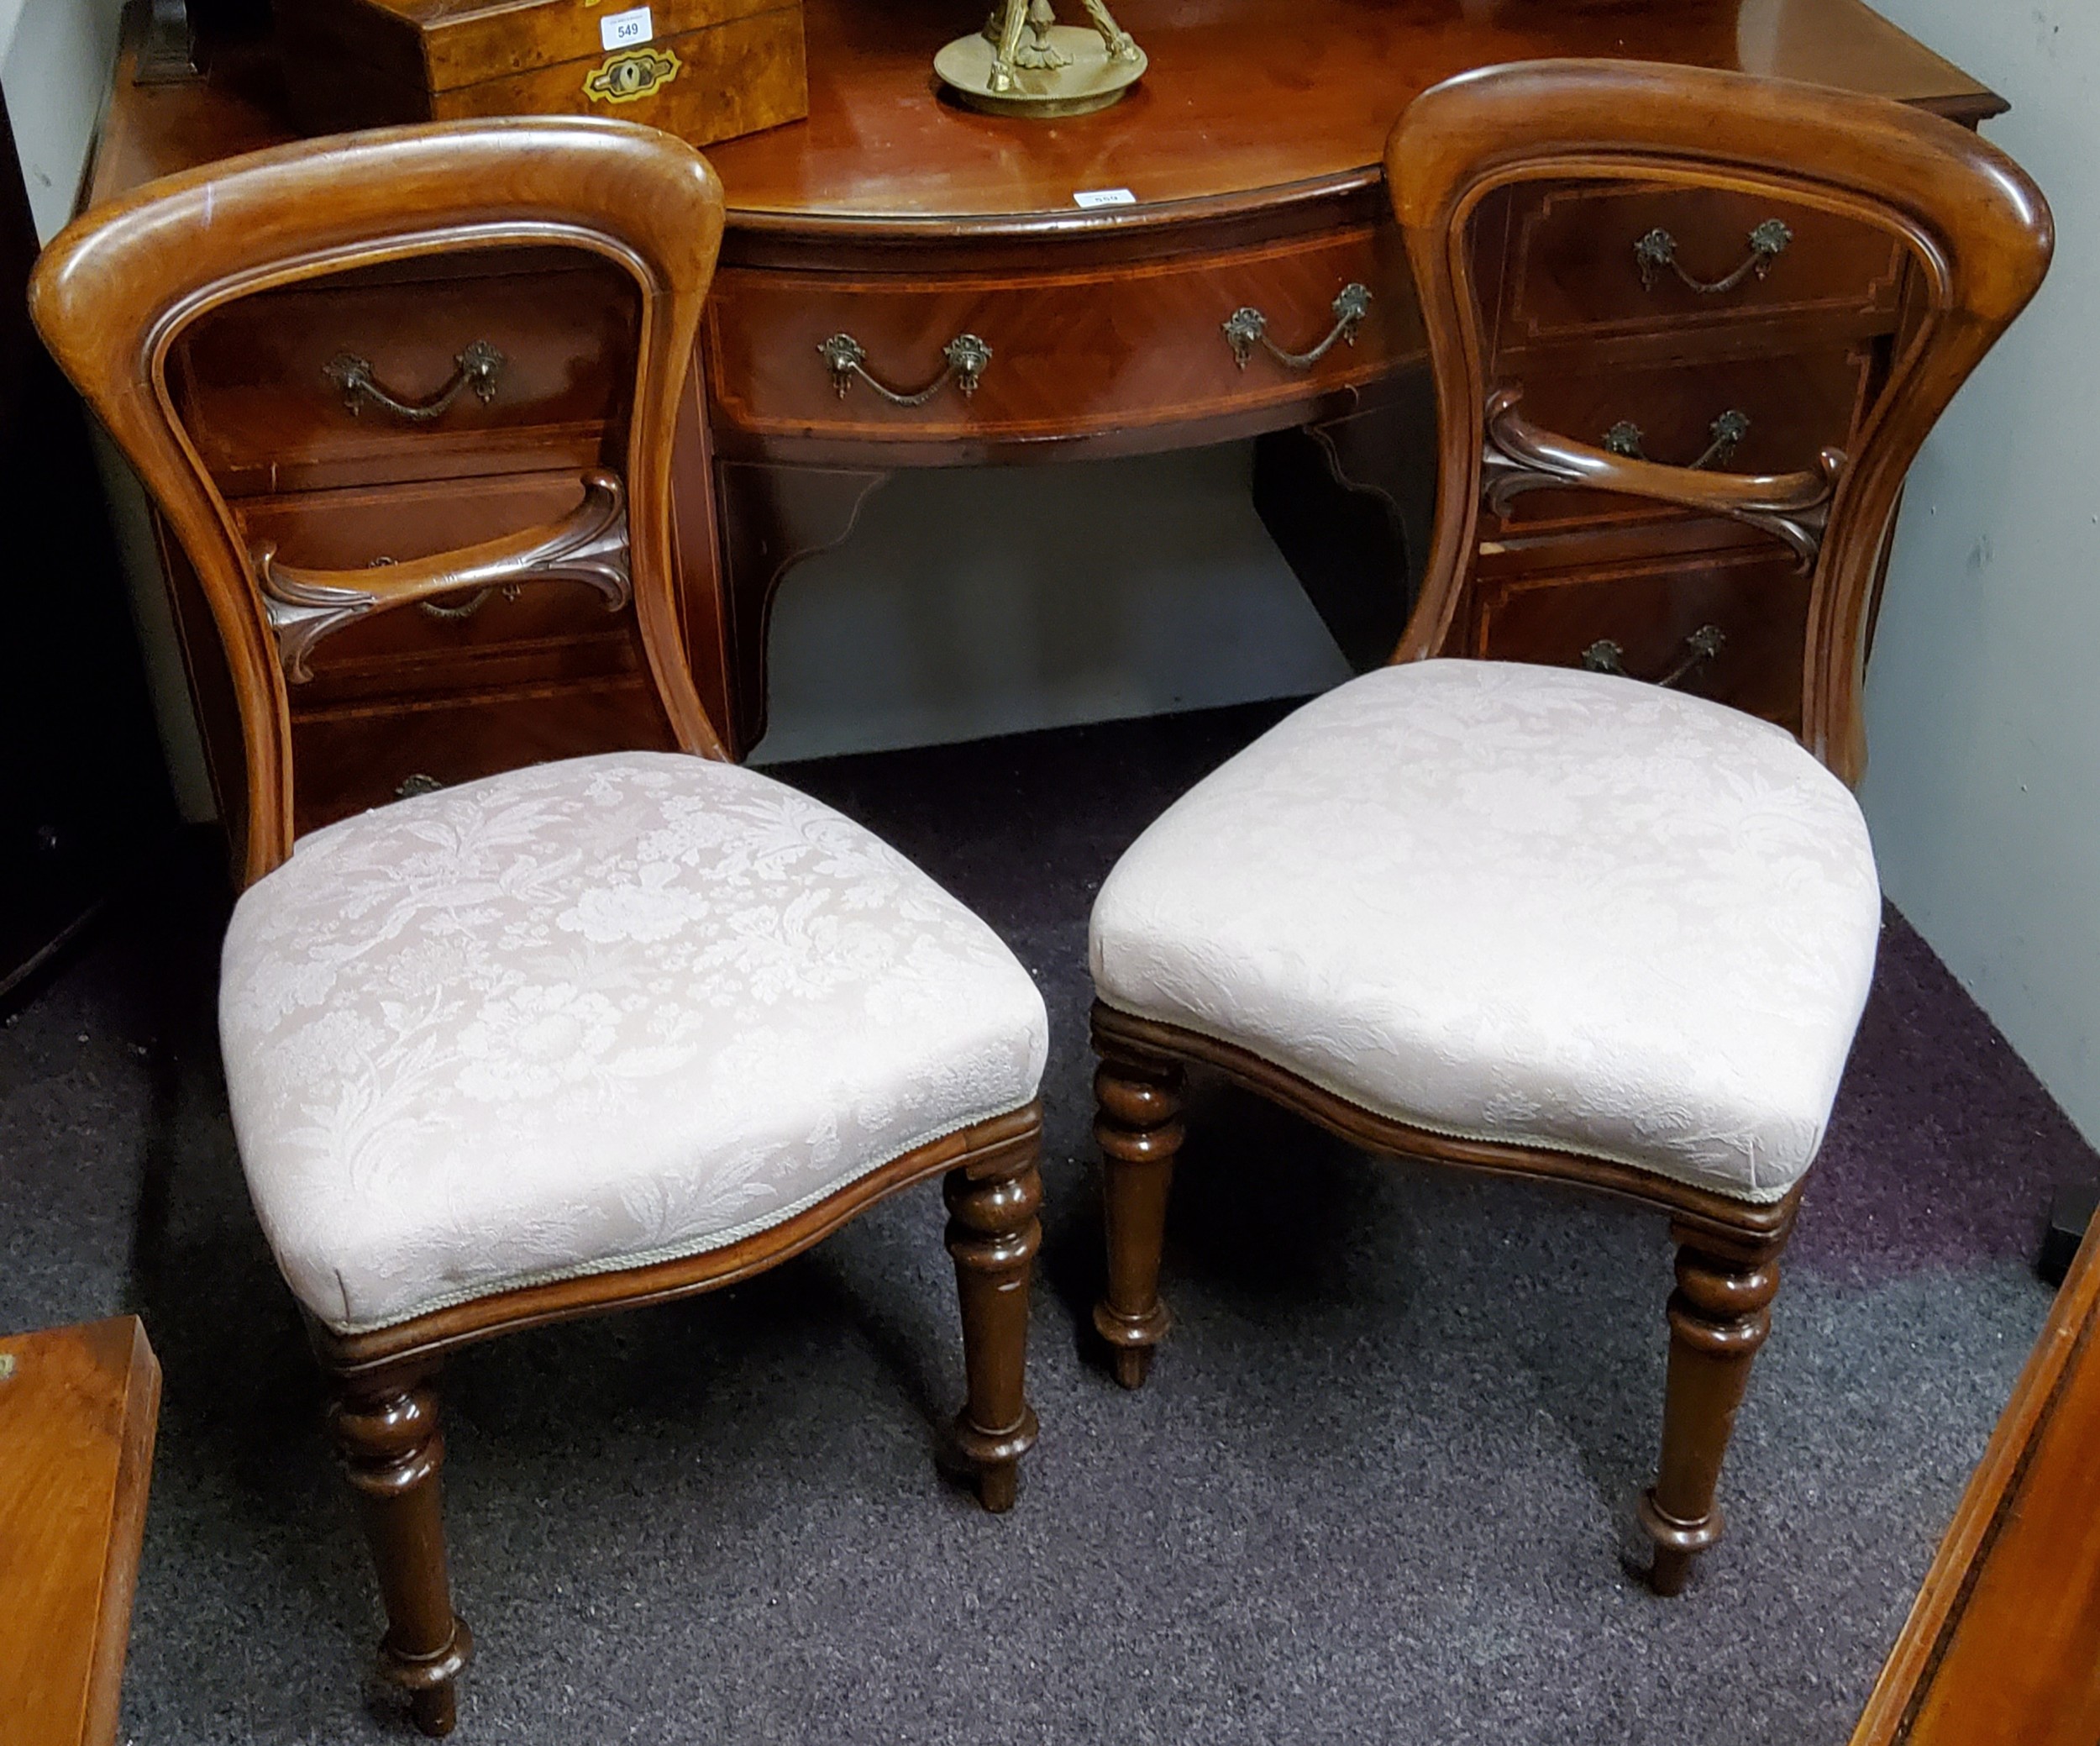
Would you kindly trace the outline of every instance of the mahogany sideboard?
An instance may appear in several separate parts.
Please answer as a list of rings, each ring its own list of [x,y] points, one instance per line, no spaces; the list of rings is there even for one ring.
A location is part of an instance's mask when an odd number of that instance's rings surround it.
[[[1123,0],[1117,13],[1152,57],[1142,86],[1114,109],[1057,123],[990,118],[944,103],[929,71],[933,51],[964,22],[969,0],[809,0],[809,119],[710,149],[732,208],[675,463],[685,628],[706,700],[738,755],[764,730],[766,621],[776,589],[798,560],[846,539],[867,497],[896,470],[1148,451],[1257,437],[1256,504],[1350,659],[1366,666],[1391,649],[1408,606],[1406,559],[1431,500],[1433,438],[1418,310],[1378,167],[1387,132],[1415,93],[1468,67],[1541,55],[1623,55],[1803,79],[1913,102],[1971,125],[2006,105],[1855,0]],[[582,441],[630,329],[621,289],[593,268],[523,253],[440,276],[365,274],[279,296],[265,314],[207,326],[185,343],[173,376],[238,517],[290,561],[325,567],[405,560],[545,519],[578,498]],[[1500,208],[1478,234],[1498,297],[1494,344],[1540,423],[1662,460],[1783,472],[1848,439],[1882,371],[1903,307],[1899,263],[1770,202],[1571,184]],[[302,828],[423,784],[617,744],[666,744],[630,622],[606,618],[584,589],[535,588],[358,625],[326,644],[292,705]],[[1611,661],[1787,722],[1798,719],[1804,588],[1785,554],[1739,527],[1625,502],[1536,494],[1483,529],[1484,560],[1452,651],[1562,663]],[[85,197],[291,137],[270,44],[222,44],[202,83],[138,86],[123,55]],[[221,794],[239,793],[239,742],[209,628],[172,552],[169,578]],[[1011,530],[948,529],[937,537],[996,540]],[[344,358],[363,360],[370,387],[345,386]]]
[[[0,1336],[0,1738],[9,1746],[113,1746],[118,1734],[121,1688],[157,1429],[162,1372],[137,1317]]]

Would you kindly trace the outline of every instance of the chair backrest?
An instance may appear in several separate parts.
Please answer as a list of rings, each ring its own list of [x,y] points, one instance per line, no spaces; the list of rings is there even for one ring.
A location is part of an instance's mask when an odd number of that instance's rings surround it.
[[[723,755],[686,662],[672,571],[670,462],[674,426],[723,224],[722,190],[706,160],[669,135],[617,122],[546,118],[416,126],[312,141],[238,158],[152,184],[76,220],[47,247],[31,282],[31,312],[46,344],[139,472],[197,577],[224,649],[246,761],[245,879],[252,882],[289,855],[293,831],[293,756],[287,686],[302,680],[314,644],[344,627],[390,610],[483,588],[555,581],[590,586],[615,607],[632,601],[648,671],[676,740],[690,752]],[[237,454],[276,481],[270,450],[288,402],[252,379],[213,397],[196,392],[194,350],[207,342],[265,374],[286,297],[316,282],[411,281],[387,308],[412,309],[430,273],[518,258],[577,263],[605,279],[628,306],[613,323],[633,367],[565,453],[579,474],[583,502],[562,519],[445,553],[377,568],[327,571],[285,566],[228,506],[228,481]],[[302,408],[333,391],[340,429],[388,392],[357,357],[333,360],[333,385],[301,381]],[[493,392],[501,353],[470,345],[440,398]],[[428,413],[396,402],[403,419]]]
[[[1598,489],[1748,524],[1787,544],[1809,576],[1799,734],[1809,750],[1849,782],[1865,770],[1860,696],[1879,565],[1904,476],[1923,440],[1954,392],[2042,281],[2054,239],[2047,203],[2018,166],[1956,124],[1893,102],[1721,71],[1627,62],[1564,60],[1489,68],[1437,86],[1415,100],[1389,137],[1385,166],[1423,307],[1439,407],[1441,471],[1433,550],[1396,661],[1445,651],[1480,555],[1482,507],[1499,517],[1522,492]],[[1522,271],[1484,231],[1525,197],[1599,191],[1662,197],[1696,190],[1753,214],[1768,200],[1822,231],[1831,255],[1903,265],[1871,289],[1886,313],[1886,346],[1847,447],[1788,458],[1798,471],[1755,476],[1657,464],[1639,457],[1637,433],[1599,447],[1525,418],[1523,376],[1540,322],[1511,321],[1499,286]],[[1679,331],[1717,331],[1709,316],[1745,285],[1766,298],[1767,349],[1788,318],[1776,260],[1793,232],[1776,219],[1755,229],[1737,271],[1694,285],[1661,224],[1624,251],[1614,237],[1609,271],[1683,295]],[[1572,312],[1599,339],[1598,367],[1624,366],[1627,334],[1588,309]],[[1714,449],[1725,456],[1731,434],[1715,425]],[[1841,272],[1826,255],[1816,270]]]

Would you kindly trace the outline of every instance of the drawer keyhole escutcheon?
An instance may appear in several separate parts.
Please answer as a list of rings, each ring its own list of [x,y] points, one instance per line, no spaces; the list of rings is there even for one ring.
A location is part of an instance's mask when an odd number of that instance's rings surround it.
[[[1747,414],[1734,408],[1722,412],[1709,427],[1709,446],[1697,458],[1685,465],[1688,470],[1700,470],[1716,464],[1726,465],[1751,428],[1751,422]],[[1604,436],[1602,444],[1607,452],[1628,459],[1646,460],[1643,431],[1633,420],[1623,419],[1612,425]]]
[[[1278,347],[1267,337],[1268,318],[1259,309],[1246,305],[1234,310],[1221,325],[1239,368],[1245,370],[1257,345],[1287,367],[1309,371],[1339,342],[1354,346],[1358,329],[1372,302],[1373,296],[1367,286],[1353,281],[1343,287],[1331,305],[1334,323],[1327,334],[1309,351],[1296,354]]]
[[[965,397],[974,393],[993,355],[991,347],[978,335],[967,332],[958,334],[942,349],[945,367],[928,385],[915,392],[894,389],[881,381],[866,369],[867,350],[853,336],[840,331],[827,337],[816,348],[829,371],[834,391],[840,398],[845,397],[856,377],[865,382],[890,404],[904,408],[924,405],[952,381]]]
[[[1720,627],[1711,623],[1700,626],[1684,639],[1683,655],[1672,667],[1651,681],[1659,686],[1673,686],[1697,668],[1719,655],[1725,644],[1725,636]],[[1579,665],[1587,671],[1628,677],[1622,645],[1613,639],[1599,639],[1583,651]]]
[[[339,353],[323,366],[323,376],[342,390],[348,411],[358,416],[368,400],[404,420],[423,423],[438,418],[451,407],[462,392],[470,387],[482,404],[491,403],[497,392],[500,377],[507,360],[496,346],[477,339],[454,356],[454,374],[428,399],[417,403],[400,399],[378,381],[370,360],[348,352]]]
[[[1735,269],[1718,280],[1703,281],[1687,271],[1677,258],[1677,243],[1670,231],[1659,227],[1646,233],[1634,243],[1635,259],[1644,289],[1652,292],[1662,271],[1671,271],[1685,286],[1701,295],[1725,295],[1740,287],[1749,277],[1764,278],[1774,260],[1790,245],[1794,234],[1784,222],[1774,217],[1759,223],[1748,234],[1749,254]]]

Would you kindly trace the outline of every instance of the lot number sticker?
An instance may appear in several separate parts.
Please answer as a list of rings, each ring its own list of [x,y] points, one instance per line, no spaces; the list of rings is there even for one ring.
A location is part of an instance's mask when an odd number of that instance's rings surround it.
[[[609,51],[648,44],[653,39],[653,26],[649,7],[642,6],[605,16],[601,21],[601,47]]]

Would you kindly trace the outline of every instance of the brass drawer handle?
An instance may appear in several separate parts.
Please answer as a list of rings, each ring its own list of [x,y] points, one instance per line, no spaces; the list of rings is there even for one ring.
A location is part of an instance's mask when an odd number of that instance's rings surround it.
[[[450,604],[442,600],[433,599],[418,602],[419,610],[428,617],[444,621],[459,622],[471,618],[498,592],[507,600],[514,602],[520,597],[522,590],[519,584],[511,583],[483,587],[458,604]]]
[[[497,391],[500,375],[508,360],[489,342],[476,339],[455,355],[455,373],[433,397],[422,402],[407,402],[389,392],[376,380],[370,360],[346,352],[337,355],[323,368],[323,375],[343,392],[348,410],[354,416],[360,414],[367,399],[403,419],[423,423],[439,418],[469,386],[485,405],[493,401]]]
[[[483,587],[456,605],[440,599],[428,599],[418,602],[418,610],[426,616],[443,621],[462,622],[474,618],[492,596],[499,592],[507,600],[515,601],[520,597],[521,589],[517,582]],[[375,569],[395,565],[399,561],[388,555],[373,558],[366,567]]]
[[[1672,667],[1650,682],[1660,686],[1673,686],[1699,666],[1719,655],[1725,643],[1725,634],[1719,626],[1709,623],[1698,628],[1684,639],[1684,654]],[[1627,676],[1622,645],[1614,639],[1599,639],[1582,652],[1581,665],[1587,671]]]
[[[1268,318],[1261,310],[1246,305],[1234,310],[1221,325],[1239,368],[1245,370],[1257,344],[1287,367],[1308,371],[1339,341],[1354,347],[1357,329],[1373,298],[1365,285],[1353,281],[1342,287],[1331,306],[1335,322],[1326,336],[1306,353],[1293,353],[1278,347],[1267,337]]]
[[[909,408],[927,403],[951,381],[965,397],[974,393],[993,355],[991,349],[980,337],[968,332],[958,334],[942,349],[945,367],[935,379],[916,392],[900,392],[885,385],[866,369],[866,350],[851,335],[842,332],[830,335],[816,348],[827,366],[836,394],[843,399],[857,376],[892,405]]]
[[[1748,234],[1749,255],[1733,271],[1714,281],[1701,281],[1688,272],[1677,259],[1676,239],[1667,229],[1653,229],[1634,243],[1635,260],[1645,289],[1652,292],[1661,272],[1667,268],[1690,289],[1703,295],[1725,295],[1738,288],[1751,275],[1762,280],[1777,258],[1785,251],[1794,234],[1784,222],[1774,217],[1760,223]]]
[[[1730,409],[1720,413],[1709,427],[1709,446],[1696,459],[1685,464],[1688,470],[1700,470],[1715,464],[1726,465],[1751,428],[1750,417],[1739,410]],[[1646,460],[1641,429],[1631,420],[1620,420],[1604,434],[1602,444],[1608,452],[1629,459]]]

